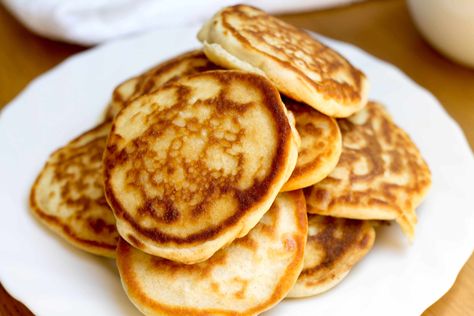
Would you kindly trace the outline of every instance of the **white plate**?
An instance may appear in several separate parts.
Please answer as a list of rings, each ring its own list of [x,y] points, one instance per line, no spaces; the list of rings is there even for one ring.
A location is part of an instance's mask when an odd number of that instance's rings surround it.
[[[0,280],[9,292],[28,306],[37,315],[131,315],[138,314],[123,292],[114,263],[74,249],[44,228],[30,216],[28,209],[28,195],[31,184],[50,153],[83,131],[93,126],[98,122],[114,86],[124,79],[170,56],[198,46],[195,36],[197,30],[188,28],[155,32],[106,44],[77,55],[35,80],[1,113],[0,120]],[[266,315],[341,315],[348,314],[381,315],[418,315],[447,291],[474,248],[474,162],[472,153],[459,127],[444,111],[437,100],[395,68],[370,56],[357,48],[336,41],[325,39],[328,44],[338,50],[367,74],[372,84],[371,97],[386,104],[398,124],[408,131],[432,169],[433,186],[427,199],[418,210],[419,221],[414,244],[409,246],[396,224],[382,230],[378,235],[374,249],[349,275],[346,280],[334,289],[318,297],[285,301]]]

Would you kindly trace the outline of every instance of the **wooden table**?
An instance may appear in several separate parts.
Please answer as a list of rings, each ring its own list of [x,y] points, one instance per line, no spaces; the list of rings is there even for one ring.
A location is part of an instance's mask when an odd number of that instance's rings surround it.
[[[474,146],[474,71],[455,64],[444,58],[425,43],[415,29],[403,0],[387,0],[383,1],[371,1],[340,8],[282,16],[286,21],[333,38],[355,44],[375,56],[395,65],[420,84],[428,89],[439,99],[446,109],[462,127],[472,147]],[[22,90],[29,81],[57,64],[67,57],[86,48],[65,44],[44,39],[32,34],[19,24],[0,6],[0,107],[6,104]],[[474,315],[474,256],[472,256],[459,274],[456,282],[449,292],[422,314],[428,316],[455,315]],[[0,315],[28,315],[32,314],[22,304],[16,301],[0,286]]]

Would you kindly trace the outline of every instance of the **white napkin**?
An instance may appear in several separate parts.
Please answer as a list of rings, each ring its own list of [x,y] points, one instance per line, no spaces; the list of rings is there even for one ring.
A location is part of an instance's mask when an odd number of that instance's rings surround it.
[[[52,39],[85,45],[93,45],[111,39],[133,33],[156,28],[164,29],[180,26],[188,26],[201,23],[222,7],[240,2],[233,0],[1,0],[14,16],[33,32]],[[357,0],[250,0],[245,3],[259,7],[271,13],[293,12],[330,7],[358,1]]]

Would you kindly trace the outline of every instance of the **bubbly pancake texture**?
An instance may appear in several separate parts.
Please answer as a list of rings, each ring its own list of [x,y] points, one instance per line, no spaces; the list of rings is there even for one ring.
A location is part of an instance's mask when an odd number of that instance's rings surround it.
[[[286,98],[283,100],[287,108],[295,116],[296,129],[300,137],[301,141],[298,152],[298,157],[296,166],[290,178],[284,186],[282,190],[287,191],[298,189],[310,186],[324,179],[335,167],[340,157],[342,145],[341,134],[338,126],[336,120],[321,113],[302,103]]]
[[[169,81],[174,80],[182,76],[210,70],[215,70],[220,68],[208,60],[202,50],[196,50],[179,55],[156,66],[148,70],[142,74],[127,80],[115,88],[112,95],[112,99],[107,110],[106,117],[112,118],[132,99],[150,92],[154,90]]]
[[[295,285],[288,295],[288,297],[305,297],[319,294],[330,289],[339,283],[348,274],[352,267],[364,257],[372,247],[375,239],[375,230],[369,221],[356,220],[308,214],[308,237],[305,249],[304,264],[303,269]]]
[[[30,205],[33,213],[43,224],[75,246],[92,253],[115,258],[115,251],[118,239],[118,234],[116,230],[114,216],[106,201],[103,191],[102,162],[102,155],[105,148],[107,136],[112,123],[104,123],[83,134],[52,154],[33,185],[30,195]]]
[[[301,190],[279,194],[271,208],[254,228],[245,237],[236,240],[227,247],[220,250],[206,261],[192,265],[181,264],[146,254],[134,248],[121,239],[117,253],[117,263],[123,285],[130,299],[146,315],[243,315],[256,315],[270,308],[284,298],[296,281],[302,269],[307,231],[307,218],[304,197]]]
[[[329,176],[317,184],[305,190],[309,212],[318,214],[359,219],[372,219],[389,220],[396,219],[403,231],[409,238],[413,240],[416,221],[415,208],[419,205],[426,194],[431,184],[431,173],[417,148],[406,133],[394,123],[382,106],[374,102],[370,102],[365,109],[349,118],[338,121],[341,130],[343,142],[342,154],[336,167]]]
[[[262,76],[238,71],[210,71],[181,78],[131,102],[116,116],[104,156],[106,196],[117,219],[117,227],[121,236],[134,246],[148,253],[184,263],[194,263],[205,260],[222,247],[238,237],[244,237],[270,207],[277,194],[292,172],[296,163],[297,149],[280,95],[270,82]]]
[[[341,117],[346,117],[361,109],[366,103],[368,92],[368,82],[364,74],[353,66],[339,54],[321,43],[303,31],[255,8],[243,5],[238,5],[223,9],[204,25],[198,35],[198,39],[204,44],[204,52],[211,61],[226,68],[239,69],[250,71],[266,75],[282,93],[294,99],[308,104],[328,116]]]

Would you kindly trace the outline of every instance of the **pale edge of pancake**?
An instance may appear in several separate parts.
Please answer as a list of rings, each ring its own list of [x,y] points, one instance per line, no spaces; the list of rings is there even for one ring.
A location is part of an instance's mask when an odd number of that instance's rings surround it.
[[[120,102],[124,97],[128,98],[132,96],[139,81],[140,76],[136,76],[126,80],[121,83],[113,90],[112,97],[107,106],[105,110],[105,120],[112,120],[118,113],[122,108],[124,104]],[[117,98],[121,98],[118,102]]]
[[[283,94],[287,95],[296,100],[304,102],[325,114],[332,117],[347,117],[363,108],[367,102],[369,86],[369,82],[365,76],[362,78],[361,89],[361,100],[357,104],[343,105],[336,101],[320,94],[312,84],[312,80],[304,76],[298,75],[291,66],[285,66],[274,58],[262,52],[250,45],[242,42],[233,36],[222,26],[220,10],[213,18],[206,22],[199,32],[197,37],[204,44],[204,52],[209,59],[214,63],[226,68],[243,70],[265,75],[268,78],[274,83]]]
[[[108,245],[92,240],[85,240],[71,232],[67,227],[61,223],[53,216],[46,214],[40,206],[37,200],[37,191],[39,183],[46,170],[49,166],[51,159],[59,152],[68,146],[79,146],[84,143],[86,143],[91,132],[104,128],[110,122],[104,122],[95,128],[84,133],[71,141],[66,145],[58,149],[51,154],[32,186],[30,193],[29,200],[30,209],[35,218],[50,230],[61,237],[70,244],[80,249],[93,254],[113,258],[116,256],[116,245]]]

